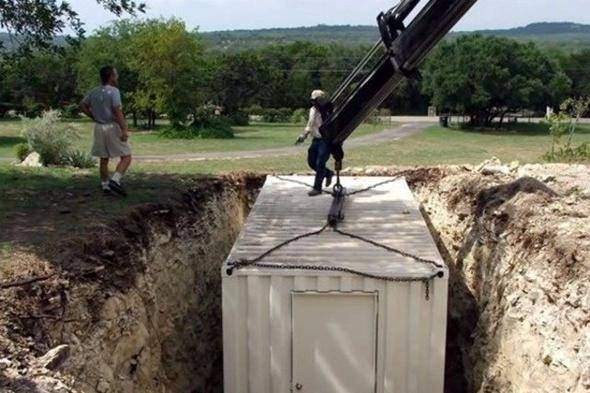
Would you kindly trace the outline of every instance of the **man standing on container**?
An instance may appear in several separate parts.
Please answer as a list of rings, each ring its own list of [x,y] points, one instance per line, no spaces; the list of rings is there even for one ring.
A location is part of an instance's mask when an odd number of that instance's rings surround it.
[[[325,178],[325,186],[330,187],[334,173],[325,166],[330,157],[331,151],[330,143],[323,138],[320,132],[320,128],[324,122],[329,116],[329,104],[327,101],[327,96],[325,92],[321,90],[314,90],[311,95],[311,100],[312,106],[310,110],[309,119],[306,127],[304,133],[299,136],[296,143],[301,145],[311,133],[313,139],[308,151],[308,164],[316,173],[313,189],[307,194],[312,197],[322,194],[322,185]]]
[[[123,176],[129,167],[132,159],[130,146],[128,142],[129,134],[126,120],[123,112],[120,92],[118,88],[118,72],[113,66],[105,66],[100,69],[101,86],[91,90],[81,103],[81,110],[94,121],[94,140],[92,148],[92,155],[100,159],[100,168],[101,188],[105,194],[112,194],[113,192],[122,196],[128,195],[121,184]],[[121,158],[112,177],[109,176],[109,162],[111,158]]]

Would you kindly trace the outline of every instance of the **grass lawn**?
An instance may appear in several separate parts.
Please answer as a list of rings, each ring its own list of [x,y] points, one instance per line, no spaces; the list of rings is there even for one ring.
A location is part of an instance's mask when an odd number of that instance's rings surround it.
[[[161,137],[155,132],[137,131],[132,134],[131,143],[135,155],[166,155],[186,153],[225,151],[249,151],[281,147],[292,146],[298,136],[302,131],[304,125],[294,124],[273,124],[258,123],[245,127],[234,127],[236,137],[232,139],[169,139]],[[0,157],[14,159],[14,145],[25,141],[20,137],[22,124],[18,121],[1,121],[0,126]],[[78,121],[70,123],[78,130],[81,138],[75,142],[75,147],[83,151],[89,151],[92,143],[92,124],[87,121]],[[385,124],[377,125],[365,124],[355,133],[356,137],[378,132],[388,127],[395,127],[395,124]]]
[[[486,130],[482,131],[449,129],[433,126],[418,134],[396,141],[378,145],[360,147],[346,151],[345,166],[395,165],[405,166],[449,164],[477,164],[492,157],[496,157],[505,162],[517,160],[523,163],[542,162],[542,157],[549,149],[551,141],[546,125],[538,124],[521,124],[510,130]],[[142,163],[136,166],[134,170],[147,173],[154,172],[190,174],[195,173],[215,174],[235,171],[274,172],[292,172],[308,170],[305,158],[305,148],[299,155],[291,156],[233,160],[215,160],[186,163],[182,162],[158,163]],[[573,144],[590,143],[590,125],[583,125],[578,131]]]
[[[118,216],[131,205],[149,202],[165,201],[199,180],[200,175],[217,174],[239,171],[267,173],[307,171],[304,147],[299,154],[291,156],[187,162],[136,163],[124,181],[131,192],[128,199],[104,198],[98,189],[96,170],[79,170],[64,168],[17,168],[5,162],[0,164],[0,257],[8,252],[14,244],[22,244],[18,239],[25,238],[27,244],[61,238],[64,232],[74,233],[93,223],[101,223]],[[345,166],[396,165],[475,164],[495,156],[506,162],[517,160],[522,163],[541,162],[541,156],[551,147],[546,125],[519,125],[517,129],[500,131],[476,131],[445,129],[433,125],[422,133],[401,140],[372,146],[364,146],[346,151]],[[283,144],[289,142],[301,127],[288,125],[268,127],[257,125],[245,130],[243,134],[266,135],[274,131]],[[590,143],[590,126],[584,126],[579,130],[575,143]],[[196,140],[194,144],[219,142]],[[249,146],[262,146],[249,140]],[[263,146],[270,147],[275,141]],[[153,144],[154,149],[160,144]]]

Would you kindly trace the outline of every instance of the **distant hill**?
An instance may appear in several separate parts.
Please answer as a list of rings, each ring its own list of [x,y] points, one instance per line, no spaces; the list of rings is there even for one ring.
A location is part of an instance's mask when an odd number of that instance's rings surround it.
[[[19,44],[19,39],[5,32],[0,32],[0,42],[4,49],[11,50],[18,48]],[[63,36],[58,36],[53,40],[53,44],[58,46],[62,46],[66,45],[66,38]]]
[[[380,37],[376,26],[352,26],[348,25],[336,26],[319,25],[312,27],[286,28],[222,31],[202,33],[213,48],[229,51],[236,51],[265,46],[269,44],[288,43],[299,41],[310,41],[329,44],[334,43],[350,46],[362,44],[367,45],[373,44]],[[450,38],[463,34],[479,33],[484,35],[506,37],[524,41],[533,41],[544,47],[554,47],[572,51],[584,49],[590,49],[590,25],[562,22],[564,23],[536,23],[523,27],[499,30],[485,30],[474,32],[457,32],[451,33]]]
[[[271,44],[277,44],[292,43],[298,41],[309,41],[328,44],[335,43],[350,46],[355,46],[363,44],[374,44],[379,38],[379,34],[377,28],[373,26],[357,26],[345,25],[337,26],[319,25],[313,27],[279,28],[251,30],[239,30],[208,32],[202,34],[209,43],[214,47],[225,50],[238,50],[261,47]]]
[[[311,27],[283,28],[221,31],[201,33],[212,49],[227,51],[238,51],[261,47],[273,44],[279,44],[292,43],[298,41],[308,41],[327,44],[338,44],[348,46],[371,45],[379,39],[379,34],[376,26],[357,26],[345,25],[337,26],[319,25]],[[579,24],[566,22],[558,23],[536,23],[523,27],[498,30],[484,30],[473,32],[454,32],[449,35],[451,39],[460,35],[478,33],[483,35],[505,37],[523,41],[533,41],[545,48],[556,48],[568,51],[576,51],[590,48],[590,25]],[[8,34],[0,32],[0,40],[6,48],[13,48],[13,43],[10,39]],[[56,37],[55,44],[63,45],[65,41],[63,37]]]

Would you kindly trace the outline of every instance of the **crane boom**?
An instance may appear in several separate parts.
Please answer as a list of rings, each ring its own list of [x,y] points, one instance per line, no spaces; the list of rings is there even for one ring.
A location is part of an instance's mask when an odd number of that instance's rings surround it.
[[[440,41],[478,0],[429,0],[406,28],[404,22],[422,0],[402,0],[399,4],[377,17],[381,38],[335,92],[331,98],[332,114],[320,129],[322,136],[331,142],[335,147],[339,147],[355,130],[393,91],[403,78],[420,78],[418,68],[435,45]],[[341,148],[337,148],[334,155],[339,169],[343,155]],[[364,74],[363,70],[369,66],[370,70]]]

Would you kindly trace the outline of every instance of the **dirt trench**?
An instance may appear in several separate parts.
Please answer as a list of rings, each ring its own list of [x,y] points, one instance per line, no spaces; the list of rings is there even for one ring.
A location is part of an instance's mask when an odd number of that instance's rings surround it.
[[[15,392],[223,392],[222,369],[219,267],[231,247],[264,179],[259,176],[238,175],[207,181],[169,204],[141,206],[117,223],[96,230],[91,240],[66,244],[58,266],[38,265],[38,274],[60,273],[48,280],[0,292],[1,300],[12,306],[3,310],[0,328],[0,391]],[[590,392],[590,301],[588,292],[590,253],[590,189],[587,166],[505,166],[492,161],[480,167],[447,167],[407,169],[403,172],[422,205],[423,213],[451,270],[446,381],[446,393]],[[69,346],[62,363],[48,369],[41,355],[63,343]],[[348,174],[389,175],[400,173],[397,168],[352,168]],[[2,357],[10,361],[2,370]]]

